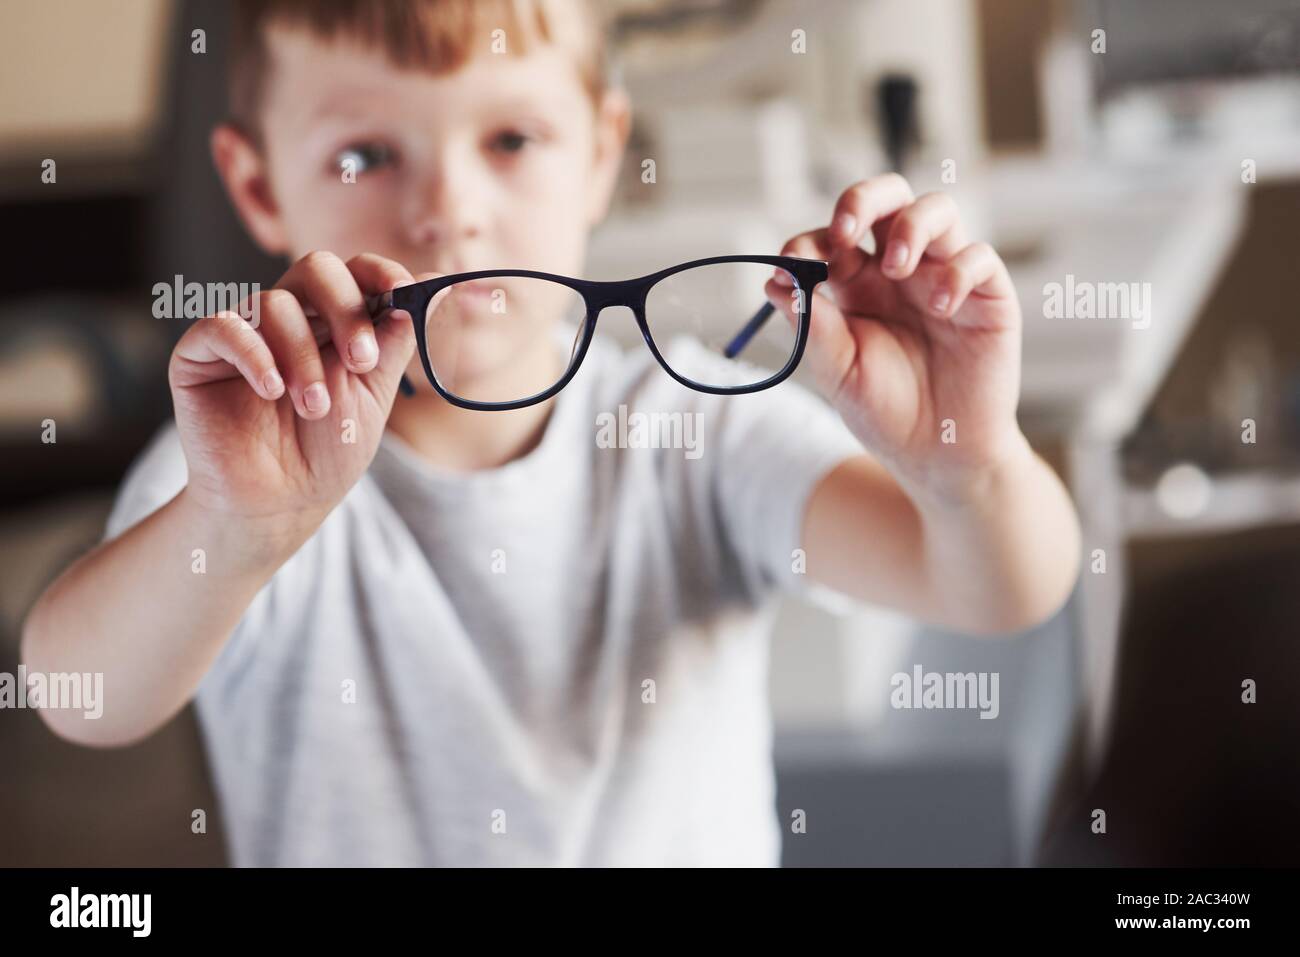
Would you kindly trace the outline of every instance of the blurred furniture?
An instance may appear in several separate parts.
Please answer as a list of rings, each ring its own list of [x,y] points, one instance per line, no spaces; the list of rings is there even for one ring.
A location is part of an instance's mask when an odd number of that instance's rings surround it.
[[[1170,166],[1128,167],[1103,161],[1066,166],[1043,160],[1007,159],[991,164],[988,175],[996,245],[1004,249],[1026,320],[1020,421],[1030,435],[1057,437],[1065,442],[1071,484],[1085,529],[1084,564],[1078,622],[1088,724],[1088,751],[1094,761],[1100,757],[1108,732],[1123,595],[1126,491],[1120,461],[1121,444],[1135,426],[1167,372],[1235,247],[1245,216],[1245,194],[1231,167],[1226,172]],[[1150,283],[1149,324],[1142,328],[1128,318],[1049,318],[1043,313],[1047,284],[1064,283],[1068,274],[1082,283]],[[1092,572],[1094,549],[1104,550],[1105,572]]]
[[[82,195],[120,188],[124,183],[143,184],[158,114],[172,8],[171,0],[101,0],[97,3],[12,5],[5,12],[5,28],[0,34],[0,170],[0,195],[55,193]],[[44,160],[55,160],[56,181],[42,179]]]
[[[109,750],[85,748],[62,741],[50,732],[34,709],[0,711],[0,751],[8,766],[4,786],[0,786],[0,867],[43,867],[220,866],[226,862],[220,817],[192,710],[188,708],[138,746]],[[16,674],[22,618],[45,586],[75,559],[99,542],[114,495],[106,491],[49,496],[44,502],[0,517],[0,672]],[[206,813],[206,832],[194,833],[191,814],[198,808]]]

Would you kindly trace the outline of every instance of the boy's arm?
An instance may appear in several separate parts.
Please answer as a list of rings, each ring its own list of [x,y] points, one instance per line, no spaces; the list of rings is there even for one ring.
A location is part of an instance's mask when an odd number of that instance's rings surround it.
[[[103,673],[102,717],[92,720],[75,710],[42,709],[40,713],[52,730],[66,739],[86,745],[115,746],[133,743],[159,728],[190,700],[201,680],[256,594],[311,533],[280,520],[238,521],[206,511],[185,490],[137,524],[80,559],[45,592],[27,617],[21,643],[21,659],[31,673]],[[194,574],[191,555],[195,542],[205,544],[205,574]]]
[[[169,364],[169,378],[187,484],[170,502],[75,564],[43,594],[24,625],[22,660],[35,672],[103,673],[105,702],[101,718],[87,720],[79,712],[41,711],[51,728],[73,741],[104,746],[131,743],[158,728],[188,701],[234,627],[276,570],[310,537],[366,469],[376,452],[401,377],[414,354],[415,338],[410,314],[395,309],[373,324],[365,306],[366,298],[414,280],[403,266],[366,253],[346,262],[318,251],[295,262],[274,289],[259,293],[256,329],[237,314],[223,313],[197,321],[178,341]],[[319,346],[306,311],[309,307],[330,326],[332,341]],[[195,547],[205,549],[205,572],[195,575],[191,563]]]
[[[821,390],[871,457],[856,457],[833,470],[810,495],[804,518],[807,571],[817,581],[859,598],[899,607],[921,618],[967,631],[1002,632],[1023,629],[1046,617],[1066,600],[1077,572],[1079,536],[1074,510],[1059,480],[1029,448],[1015,417],[1019,397],[1022,325],[1019,301],[1005,266],[991,245],[970,242],[953,199],[938,192],[915,197],[905,179],[890,173],[854,184],[839,197],[829,226],[791,238],[782,254],[827,259],[829,280],[812,295],[807,357]],[[803,295],[776,273],[764,291],[790,322]]]
[[[1078,570],[1079,530],[1067,493],[1051,469],[1026,446],[966,490],[943,496],[910,493],[870,456],[854,456],[835,468],[817,484],[808,502],[803,528],[809,578],[864,602],[896,608],[920,620],[962,632],[998,634],[1022,630],[1049,618],[1069,596]]]

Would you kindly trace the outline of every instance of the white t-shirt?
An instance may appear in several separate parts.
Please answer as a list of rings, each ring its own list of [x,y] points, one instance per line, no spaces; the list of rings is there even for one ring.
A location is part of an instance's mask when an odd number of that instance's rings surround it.
[[[792,569],[807,497],[819,478],[862,447],[824,402],[790,380],[758,394],[718,396],[691,391],[671,379],[644,349],[627,354],[597,337],[577,375],[558,397],[539,444],[528,454],[499,468],[460,475],[437,469],[387,433],[369,470],[311,538],[259,593],[197,690],[196,705],[234,865],[776,865],[779,860],[767,677],[769,631],[778,587],[820,592]],[[109,521],[107,536],[114,536],[170,499],[185,483],[186,467],[175,426],[166,426],[132,467]],[[668,361],[712,361],[687,340],[677,340]],[[657,431],[637,412],[682,414]],[[647,447],[668,436],[675,427],[678,447]]]

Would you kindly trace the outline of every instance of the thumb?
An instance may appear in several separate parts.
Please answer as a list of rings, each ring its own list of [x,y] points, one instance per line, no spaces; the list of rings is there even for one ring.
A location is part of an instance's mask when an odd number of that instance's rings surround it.
[[[397,309],[387,311],[376,324],[375,332],[379,347],[380,361],[367,377],[374,381],[377,393],[387,398],[390,405],[395,398],[398,387],[416,351],[417,343],[414,323],[423,323],[446,294],[445,290],[440,290],[421,315],[415,316],[405,310]],[[415,276],[411,283],[401,283],[398,287],[441,277],[441,273],[426,272]]]
[[[808,337],[804,360],[809,363],[814,377],[828,397],[834,392],[825,392],[840,380],[855,351],[854,336],[840,307],[818,289],[805,299],[803,292],[770,279],[764,290],[770,302],[793,329],[798,329],[797,303],[805,304],[810,313]]]
[[[376,324],[375,331],[380,359],[375,367],[365,377],[377,394],[386,397],[390,403],[395,397],[401,378],[415,353],[416,341],[412,317],[404,310],[390,310],[384,314]]]

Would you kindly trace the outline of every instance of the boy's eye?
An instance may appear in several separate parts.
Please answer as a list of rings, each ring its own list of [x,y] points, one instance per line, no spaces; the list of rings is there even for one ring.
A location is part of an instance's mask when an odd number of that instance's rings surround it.
[[[495,152],[510,153],[519,153],[531,139],[527,135],[514,131],[506,131],[495,136],[491,142],[491,147]]]
[[[382,143],[360,143],[351,145],[338,152],[333,159],[333,166],[336,171],[360,174],[377,170],[392,163],[394,158],[392,149]]]

